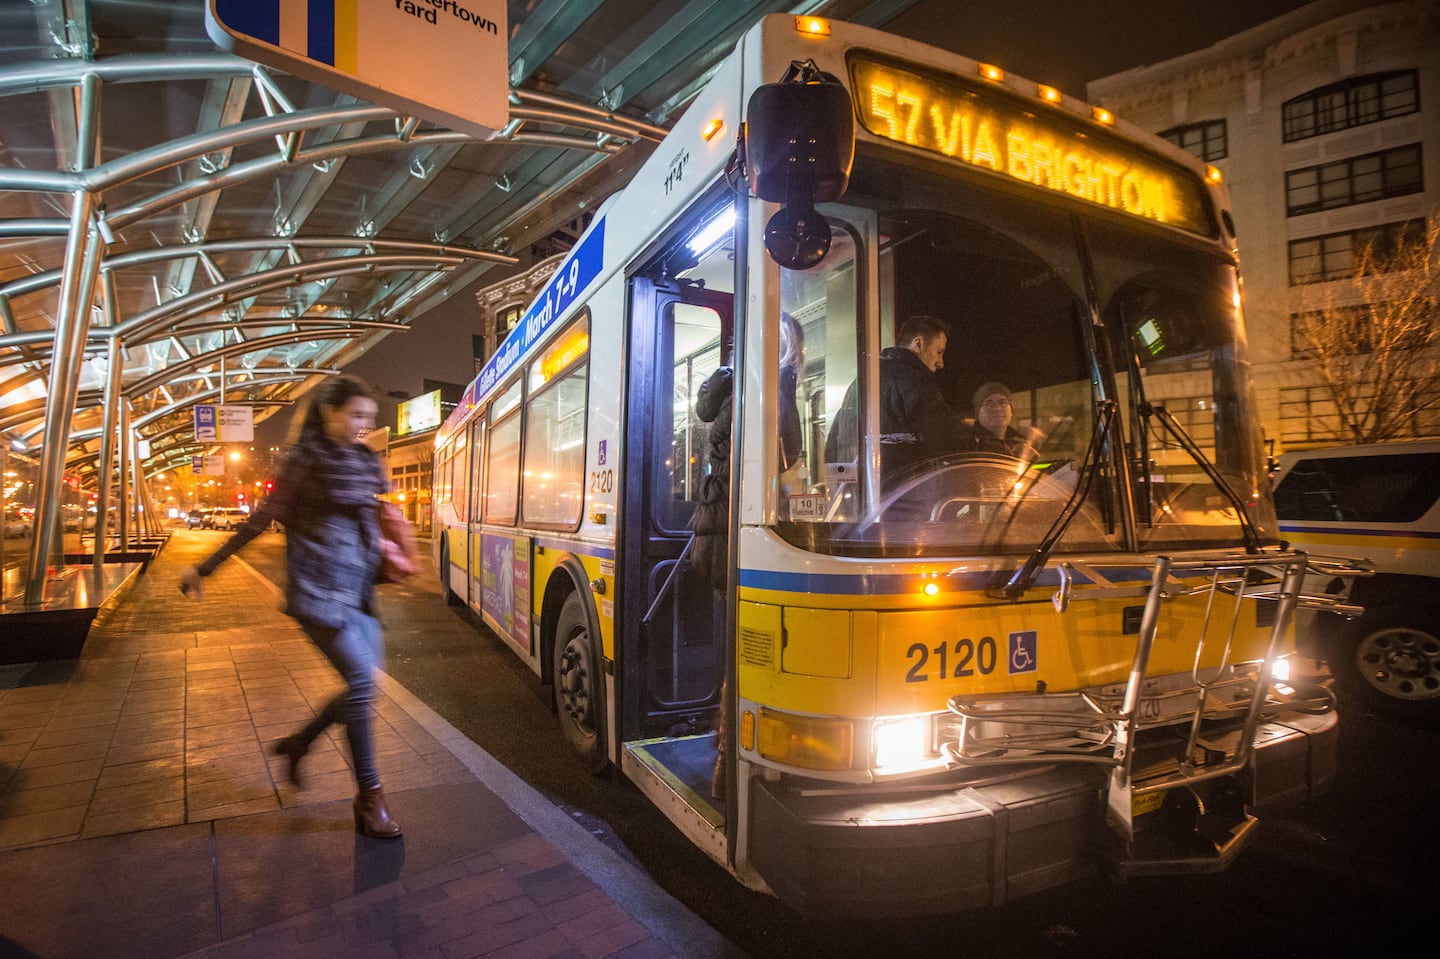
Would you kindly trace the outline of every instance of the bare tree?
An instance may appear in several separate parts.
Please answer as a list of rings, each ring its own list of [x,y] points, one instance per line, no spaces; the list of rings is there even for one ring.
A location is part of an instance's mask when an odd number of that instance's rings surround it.
[[[1440,412],[1440,226],[1440,212],[1396,230],[1380,231],[1353,249],[1347,277],[1301,289],[1297,304],[1301,310],[1295,317],[1295,344],[1309,355],[1318,378],[1334,404],[1338,420],[1334,434],[1351,443],[1370,443],[1423,434]]]

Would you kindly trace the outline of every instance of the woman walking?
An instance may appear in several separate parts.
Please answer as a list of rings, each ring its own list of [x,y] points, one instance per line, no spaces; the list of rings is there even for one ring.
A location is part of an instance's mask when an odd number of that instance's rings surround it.
[[[297,441],[285,455],[272,492],[210,557],[182,574],[181,591],[197,600],[203,597],[202,579],[276,521],[284,525],[286,538],[286,608],[339,673],[347,687],[305,727],[273,745],[273,753],[287,758],[289,779],[301,787],[300,765],[314,740],[336,721],[344,724],[358,787],[353,809],[357,831],[367,836],[386,839],[401,836],[401,827],[388,815],[375,762],[369,717],[376,690],[373,673],[383,657],[383,639],[375,605],[375,584],[381,556],[378,497],[389,487],[377,456],[360,441],[374,427],[377,406],[364,382],[350,376],[336,376],[320,385],[303,417]]]

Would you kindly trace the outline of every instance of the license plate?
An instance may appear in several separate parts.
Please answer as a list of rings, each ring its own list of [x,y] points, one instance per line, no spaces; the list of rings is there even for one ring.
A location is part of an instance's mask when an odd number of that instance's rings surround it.
[[[1132,795],[1132,816],[1137,817],[1153,811],[1161,807],[1166,794],[1165,790],[1155,792]]]

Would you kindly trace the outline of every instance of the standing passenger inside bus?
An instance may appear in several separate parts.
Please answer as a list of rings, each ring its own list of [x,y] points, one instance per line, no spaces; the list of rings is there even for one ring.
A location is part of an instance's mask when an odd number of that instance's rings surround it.
[[[879,357],[881,478],[887,481],[917,463],[965,448],[974,433],[961,415],[945,400],[934,375],[943,367],[948,338],[948,326],[934,316],[916,315],[906,320],[899,330],[896,346],[885,348]],[[831,464],[855,461],[859,448],[859,424],[857,384],[851,383],[826,443],[826,461]]]
[[[805,492],[808,479],[803,458],[803,431],[797,398],[798,382],[804,371],[805,355],[804,332],[798,321],[789,312],[782,312],[780,328],[780,388],[781,490],[786,495]]]
[[[706,461],[693,523],[692,562],[712,589],[712,625],[717,637],[724,633],[729,551],[728,547],[733,383],[733,368],[720,365],[699,387],[695,408],[698,418],[709,424]],[[717,758],[712,781],[712,794],[717,800],[725,797],[725,775],[730,724],[728,686],[722,686],[717,734]],[[723,663],[730,661],[730,643],[722,637]]]

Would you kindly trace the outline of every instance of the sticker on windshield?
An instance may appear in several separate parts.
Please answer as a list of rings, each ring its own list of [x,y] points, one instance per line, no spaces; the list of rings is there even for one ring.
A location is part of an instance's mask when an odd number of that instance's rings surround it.
[[[1033,672],[1037,669],[1037,630],[1029,630],[1009,633],[1009,674]]]

